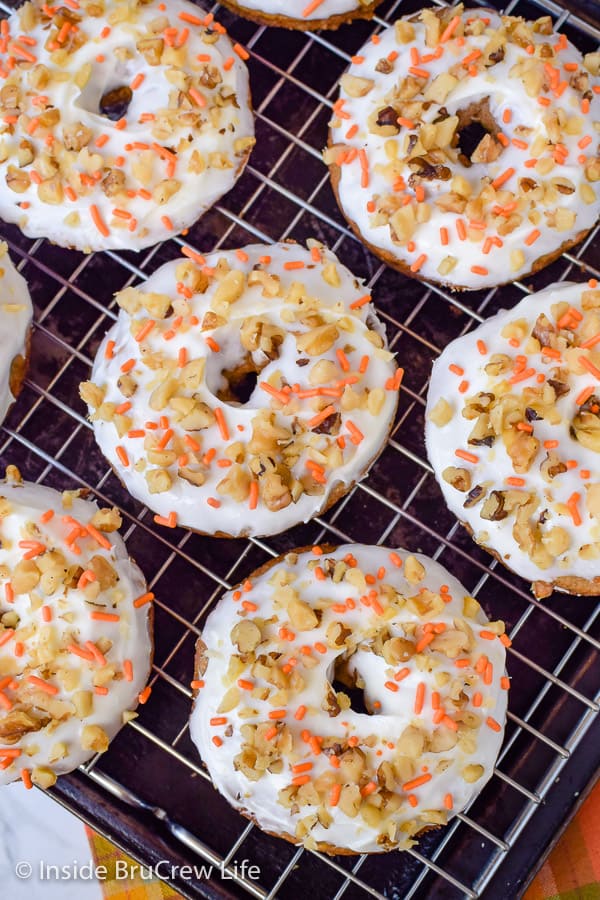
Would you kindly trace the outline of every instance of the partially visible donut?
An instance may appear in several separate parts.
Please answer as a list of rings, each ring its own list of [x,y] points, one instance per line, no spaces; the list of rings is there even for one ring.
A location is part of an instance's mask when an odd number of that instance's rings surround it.
[[[274,534],[323,512],[361,478],[383,448],[394,417],[401,375],[363,285],[326,249],[313,240],[310,250],[295,244],[253,245],[234,251],[220,251],[203,258],[191,250],[189,259],[166,263],[138,288],[127,288],[116,296],[121,309],[116,323],[99,346],[90,381],[81,385],[81,395],[89,407],[98,445],[132,495],[157,512],[156,522],[223,536]]]
[[[138,250],[182,231],[233,186],[247,159],[255,140],[244,48],[232,44],[221,26],[188,0],[131,0],[107,0],[102,4],[89,0],[51,7],[42,0],[33,0],[7,18],[0,42],[0,214],[5,221],[16,223],[28,237],[47,237],[55,243],[87,252],[112,248]]]
[[[326,853],[357,853],[409,848],[422,830],[443,824],[468,804],[490,778],[502,739],[507,702],[508,679],[504,671],[506,645],[510,645],[503,622],[489,622],[477,601],[440,565],[423,555],[359,545],[293,551],[253,573],[242,585],[224,595],[207,619],[198,643],[190,733],[218,791],[239,811],[255,820],[263,830]],[[342,688],[346,685],[362,690],[363,712]]]
[[[103,752],[122,725],[131,718],[149,673],[152,653],[149,605],[153,595],[148,593],[142,573],[128,557],[125,545],[116,531],[121,522],[117,509],[102,509],[72,492],[60,493],[48,487],[21,482],[18,471],[9,466],[9,480],[0,484],[1,545],[0,557],[0,785],[22,778],[28,788],[33,783],[50,788],[58,775],[71,771],[97,752]]]
[[[235,13],[263,25],[300,30],[335,29],[356,19],[370,19],[381,0],[293,0],[289,3],[284,0],[244,0],[240,3],[235,0],[224,0],[223,5]]]
[[[510,569],[532,583],[537,596],[547,596],[554,587],[573,594],[600,595],[600,353],[600,290],[595,279],[588,283],[558,283],[526,298],[511,310],[503,310],[466,335],[452,342],[434,363],[427,403],[426,439],[428,455],[448,507],[466,525],[476,541],[490,551]]]
[[[533,22],[480,9],[463,10],[462,6],[426,10],[399,20],[361,48],[341,82],[340,96],[335,104],[326,159],[341,210],[357,234],[373,252],[406,274],[442,283],[454,289],[480,289],[518,279],[545,266],[589,231],[600,213],[598,131],[600,116],[600,57],[596,52],[583,57],[565,36],[554,32],[549,15]]]
[[[15,268],[9,255],[6,243],[0,241],[0,423],[4,420],[10,408],[19,394],[26,374],[29,356],[30,336],[33,308],[27,282]]]

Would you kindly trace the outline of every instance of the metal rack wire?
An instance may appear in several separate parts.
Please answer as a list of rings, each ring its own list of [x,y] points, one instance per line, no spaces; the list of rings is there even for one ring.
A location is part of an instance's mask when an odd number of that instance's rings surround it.
[[[542,603],[533,598],[522,581],[500,568],[474,545],[445,509],[425,456],[423,442],[424,399],[431,360],[447,342],[499,308],[512,305],[524,293],[570,277],[597,277],[598,228],[581,245],[523,285],[453,296],[438,287],[411,281],[378,262],[349,232],[336,207],[320,157],[338,77],[367,37],[396,17],[419,9],[421,0],[387,0],[372,23],[356,23],[333,33],[283,33],[255,26],[214,7],[217,16],[251,52],[250,66],[257,121],[257,148],[236,188],[192,229],[184,241],[202,251],[263,241],[315,236],[325,241],[353,271],[367,280],[406,375],[397,420],[384,453],[364,482],[323,517],[269,540],[219,541],[154,525],[152,514],[126,494],[95,446],[76,387],[87,376],[96,347],[115,317],[113,292],[145,278],[163,262],[179,255],[183,239],[175,238],[139,255],[113,252],[88,257],[23,237],[13,226],[2,228],[15,260],[30,283],[36,309],[31,369],[23,393],[0,433],[0,460],[19,463],[26,477],[60,487],[87,486],[101,501],[121,507],[129,549],[142,567],[156,596],[156,649],[151,698],[105,753],[59,784],[54,795],[145,862],[206,863],[215,867],[212,880],[204,876],[172,880],[185,896],[283,898],[311,892],[333,898],[470,898],[517,895],[600,765],[600,697],[597,674],[600,660],[600,607],[593,599],[552,597]],[[489,615],[506,619],[513,642],[507,663],[513,680],[506,740],[493,777],[478,799],[443,831],[428,834],[416,849],[383,857],[329,858],[270,839],[233,812],[214,791],[187,733],[194,644],[207,612],[224,590],[269,558],[301,544],[351,540],[405,546],[437,557],[478,596]],[[583,51],[596,48],[600,28],[551,0],[512,0],[505,11],[531,18],[548,13]],[[239,871],[238,859],[254,861],[262,870],[258,881]]]

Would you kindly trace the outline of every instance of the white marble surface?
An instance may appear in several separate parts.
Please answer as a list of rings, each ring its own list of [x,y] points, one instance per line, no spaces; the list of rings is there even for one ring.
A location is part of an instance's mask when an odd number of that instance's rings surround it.
[[[93,858],[83,823],[38,789],[26,791],[20,782],[1,788],[0,818],[0,897],[12,900],[102,900],[102,891],[98,880],[85,877],[93,867]],[[59,879],[50,867],[59,867]],[[31,866],[31,876],[26,877]],[[20,879],[17,874],[17,869],[22,874]]]

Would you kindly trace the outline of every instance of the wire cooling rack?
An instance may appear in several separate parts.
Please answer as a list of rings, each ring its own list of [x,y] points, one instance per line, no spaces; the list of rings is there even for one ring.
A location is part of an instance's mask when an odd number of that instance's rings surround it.
[[[36,309],[31,368],[22,394],[0,433],[0,460],[19,464],[25,477],[61,488],[88,487],[105,503],[118,505],[123,512],[125,538],[155,593],[155,658],[150,699],[103,755],[58,783],[52,794],[145,864],[162,862],[160,870],[186,898],[292,898],[312,894],[320,899],[517,897],[575,808],[600,766],[599,669],[600,607],[594,599],[555,596],[538,603],[525,583],[498,566],[470,540],[446,509],[424,453],[424,398],[432,359],[448,342],[500,308],[514,305],[523,294],[560,279],[598,277],[598,229],[585,242],[524,284],[452,296],[438,287],[409,280],[378,262],[350,233],[336,207],[321,156],[339,76],[367,37],[397,16],[418,10],[422,0],[387,1],[371,23],[359,22],[333,33],[302,34],[258,27],[214,6],[218,17],[249,50],[258,145],[238,186],[192,228],[185,241],[202,252],[259,241],[316,237],[326,242],[355,273],[365,278],[386,324],[390,343],[406,373],[397,420],[387,446],[366,480],[324,516],[270,540],[217,540],[154,525],[151,513],[127,495],[97,450],[77,392],[102,337],[115,318],[114,291],[144,279],[162,263],[179,255],[182,241],[176,237],[143,253],[82,254],[24,238],[14,226],[1,229],[22,272],[28,278]],[[494,775],[475,803],[443,830],[426,835],[414,851],[373,856],[327,858],[267,836],[230,809],[213,788],[188,735],[194,644],[208,612],[222,592],[269,558],[294,547],[324,541],[382,543],[426,552],[440,560],[479,598],[491,618],[504,617],[513,641],[507,660],[513,683],[506,738]],[[592,0],[567,8],[551,0],[515,1],[505,11],[531,18],[547,13],[585,53],[596,48],[600,34]],[[170,866],[206,866],[186,878]]]

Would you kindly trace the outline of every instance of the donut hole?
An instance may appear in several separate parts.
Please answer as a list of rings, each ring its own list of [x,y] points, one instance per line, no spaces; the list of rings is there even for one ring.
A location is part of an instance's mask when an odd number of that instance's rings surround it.
[[[251,360],[231,370],[222,370],[223,385],[217,390],[216,395],[223,402],[236,406],[243,406],[248,403],[256,387],[261,369],[253,364]]]
[[[490,133],[479,121],[473,121],[462,128],[458,133],[458,146],[460,153],[470,159],[475,150],[486,135]]]
[[[249,316],[242,324],[237,334],[228,329],[220,328],[215,330],[211,339],[220,350],[208,356],[206,364],[206,386],[221,402],[237,407],[253,406],[253,396],[257,390],[258,383],[264,370],[279,359],[285,337],[268,322]]]
[[[490,109],[489,98],[470,103],[467,107],[457,110],[458,124],[454,135],[453,146],[458,149],[459,159],[463,166],[469,168],[476,163],[486,164],[494,161],[499,158],[504,149],[502,143],[497,139],[497,135],[502,131]]]
[[[75,106],[93,115],[116,122],[126,114],[133,98],[133,93],[130,84],[135,76],[134,67],[130,60],[126,62],[116,59],[110,67],[106,63],[93,65],[93,72],[75,101]]]
[[[350,710],[358,714],[372,715],[373,711],[368,709],[365,703],[364,691],[348,682],[334,677],[333,682],[331,682],[331,686],[336,693],[342,692],[350,699]]]
[[[112,121],[117,121],[125,116],[131,102],[133,95],[132,89],[127,85],[120,85],[107,91],[100,97],[99,104],[99,113]]]
[[[137,130],[140,126],[139,119],[142,112],[168,105],[169,83],[165,77],[160,79],[145,77],[140,86],[133,91],[131,85],[140,74],[146,74],[139,57],[133,48],[131,57],[125,59],[113,58],[110,65],[106,62],[92,64],[92,72],[87,82],[74,101],[74,107],[95,118],[98,126],[126,118],[128,131]]]
[[[342,655],[335,660],[328,672],[328,682],[336,693],[343,692],[350,701],[350,710],[358,714],[373,715],[379,711],[366,703],[366,691],[361,685],[360,677],[350,664],[354,654],[348,657]]]

